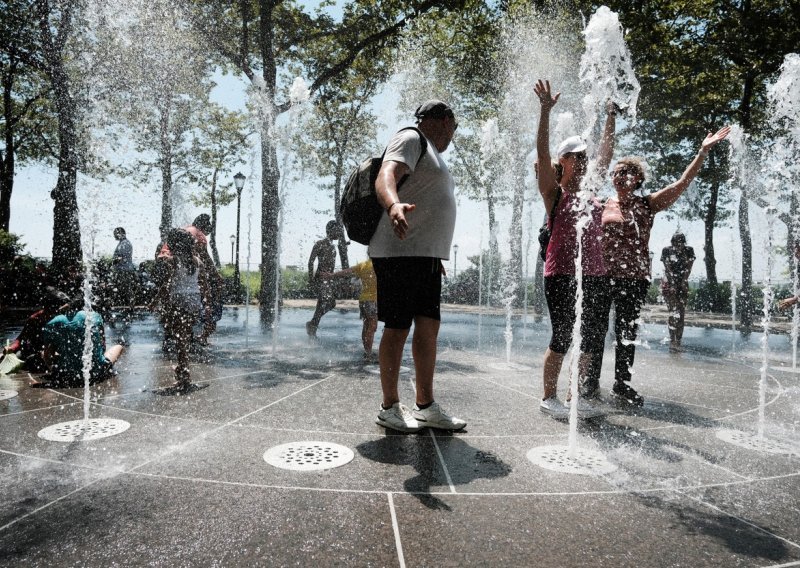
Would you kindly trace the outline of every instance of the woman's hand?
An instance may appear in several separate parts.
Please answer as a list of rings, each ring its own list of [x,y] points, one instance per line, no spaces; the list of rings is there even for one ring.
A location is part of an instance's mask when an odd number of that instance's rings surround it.
[[[560,92],[555,94],[554,97],[551,93],[551,88],[549,80],[542,81],[540,78],[534,87],[534,91],[540,101],[541,106],[543,110],[548,110],[555,106],[560,96]]]
[[[709,132],[705,138],[701,145],[701,153],[707,154],[714,146],[727,137],[731,130],[731,126],[724,126],[714,134]]]
[[[778,308],[782,310],[792,306],[797,303],[798,298],[795,296],[783,299],[778,302]]]

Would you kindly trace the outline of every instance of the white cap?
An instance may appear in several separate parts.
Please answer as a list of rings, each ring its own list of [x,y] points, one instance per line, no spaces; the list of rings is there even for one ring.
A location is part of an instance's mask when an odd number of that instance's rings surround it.
[[[573,153],[582,152],[587,149],[587,145],[583,139],[579,136],[572,136],[561,142],[557,149],[557,157],[559,158],[568,153]]]

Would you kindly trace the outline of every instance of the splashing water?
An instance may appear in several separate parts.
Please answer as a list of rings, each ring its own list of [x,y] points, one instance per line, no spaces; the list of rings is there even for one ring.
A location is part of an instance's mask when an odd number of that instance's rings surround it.
[[[580,63],[580,80],[590,87],[590,91],[584,98],[583,105],[586,116],[590,121],[587,126],[585,138],[591,132],[599,109],[607,100],[611,100],[620,107],[625,109],[630,120],[635,123],[638,98],[641,89],[633,71],[630,53],[625,43],[623,30],[617,14],[605,6],[601,6],[592,16],[583,33],[585,38],[586,49]]]
[[[91,296],[92,294],[92,262],[85,262],[85,271],[83,288],[84,310],[86,315],[85,320],[84,339],[82,355],[82,373],[84,381],[84,404],[83,408],[84,412],[84,421],[88,422],[89,418],[90,398],[90,382],[93,363],[93,354],[94,350],[93,335],[92,331],[95,324],[95,313],[92,308]]]
[[[766,397],[767,374],[769,358],[769,328],[771,321],[771,311],[773,300],[773,291],[771,281],[771,274],[774,262],[773,245],[773,239],[775,211],[767,209],[767,216],[768,225],[767,236],[767,269],[763,285],[763,297],[762,320],[763,332],[761,340],[762,352],[762,363],[759,384],[758,437],[763,439],[764,435]]]
[[[770,175],[777,190],[788,187],[796,200],[800,199],[798,192],[798,178],[800,178],[800,55],[793,53],[785,56],[778,79],[766,90],[770,103],[770,124],[779,135],[775,139],[767,160]],[[792,349],[792,368],[796,369],[797,365],[798,329],[800,325],[800,304],[796,303],[793,308],[791,333]],[[796,298],[800,292],[799,259],[793,254],[792,270],[793,274],[793,292]],[[791,211],[795,243],[800,235],[800,212]]]

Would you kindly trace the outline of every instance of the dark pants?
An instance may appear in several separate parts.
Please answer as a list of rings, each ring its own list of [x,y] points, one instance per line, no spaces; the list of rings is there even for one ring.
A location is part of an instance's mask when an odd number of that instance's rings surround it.
[[[635,346],[633,342],[637,339],[638,329],[637,323],[649,286],[649,281],[641,279],[629,279],[608,277],[609,302],[606,304],[604,318],[608,320],[611,304],[615,305],[615,317],[614,328],[616,340],[615,381],[631,381],[631,369],[634,363],[635,353]],[[598,386],[603,354],[602,351],[594,353],[591,367],[584,389],[591,390]]]

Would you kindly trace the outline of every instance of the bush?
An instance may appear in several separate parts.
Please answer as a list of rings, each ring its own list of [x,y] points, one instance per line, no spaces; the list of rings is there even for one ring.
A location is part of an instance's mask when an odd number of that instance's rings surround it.
[[[703,282],[700,287],[689,291],[688,304],[690,310],[702,312],[727,313],[731,314],[731,288],[729,282],[714,284]]]

